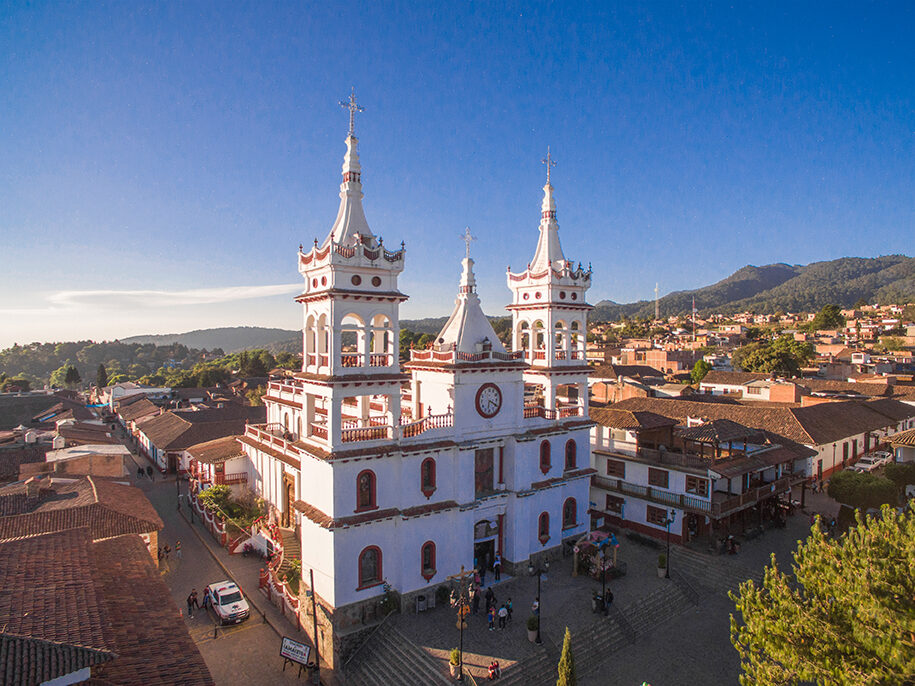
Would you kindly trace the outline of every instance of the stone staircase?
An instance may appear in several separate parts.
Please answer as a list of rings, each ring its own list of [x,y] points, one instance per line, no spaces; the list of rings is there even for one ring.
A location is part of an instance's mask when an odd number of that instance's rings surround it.
[[[447,672],[442,671],[435,659],[425,651],[415,645],[392,625],[386,623],[363,644],[354,660],[346,665],[344,672],[346,686],[442,686],[452,682]]]
[[[663,623],[688,609],[694,607],[694,603],[679,587],[676,583],[669,583],[662,586],[651,593],[636,600],[622,608],[621,612],[628,622],[634,635],[638,639],[649,633],[651,629]]]
[[[748,579],[752,579],[759,584],[764,576],[762,570],[754,570],[730,559],[726,556],[705,554],[686,547],[678,547],[671,551],[671,569],[682,573],[697,584],[710,591],[718,593],[737,592],[740,584]]]
[[[540,646],[535,646],[535,653],[521,661],[503,670],[502,677],[498,682],[500,686],[554,686],[557,678],[557,668],[559,657],[558,652],[553,660],[552,654],[556,649],[545,640]]]
[[[280,578],[285,580],[285,576],[291,565],[292,560],[301,560],[301,543],[294,530],[281,528],[280,533],[282,538],[283,550],[283,559],[278,571]]]

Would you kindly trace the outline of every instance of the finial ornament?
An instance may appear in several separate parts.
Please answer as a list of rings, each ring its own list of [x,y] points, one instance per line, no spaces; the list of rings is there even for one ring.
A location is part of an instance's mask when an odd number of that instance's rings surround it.
[[[470,259],[470,246],[472,241],[477,239],[471,233],[469,227],[465,227],[465,232],[461,236],[461,240],[465,241],[466,254],[466,258]]]
[[[349,110],[349,136],[354,137],[355,112],[364,112],[364,107],[358,106],[356,100],[355,92],[353,87],[350,95],[348,101],[339,101],[339,105],[344,108]]]
[[[556,162],[552,159],[550,151],[550,146],[548,146],[548,153],[546,157],[541,162],[546,165],[547,173],[547,185],[550,185],[551,175],[551,167],[556,167]]]

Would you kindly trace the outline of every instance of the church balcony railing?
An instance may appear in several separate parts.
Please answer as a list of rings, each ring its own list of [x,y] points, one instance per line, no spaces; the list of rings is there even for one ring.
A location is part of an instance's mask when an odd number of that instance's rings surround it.
[[[576,350],[569,352],[562,350],[556,352],[555,359],[559,361],[566,360],[579,360],[583,359],[584,355],[580,351]]]
[[[401,426],[403,438],[411,438],[419,435],[431,429],[451,427],[454,425],[454,417],[453,413],[436,415],[429,415],[416,421]]]
[[[311,434],[314,437],[324,440],[328,439],[328,432],[326,424],[316,424],[312,423],[310,428]]]
[[[524,406],[523,413],[524,418],[540,418],[550,420],[556,420],[558,415],[556,411],[551,409],[537,405],[535,406]]]
[[[533,352],[533,359],[536,360],[545,360],[546,358],[546,351],[544,350],[538,350]]]
[[[411,361],[428,361],[452,363],[457,362],[479,362],[492,360],[501,361],[514,361],[523,359],[523,351],[512,352],[484,351],[471,353],[453,350],[453,346],[445,349],[417,350],[411,350]]]
[[[346,353],[341,355],[341,366],[345,368],[359,367],[363,366],[363,355],[358,353]]]
[[[392,433],[392,427],[388,426],[371,426],[357,428],[343,429],[341,433],[341,442],[352,442],[389,439]]]
[[[386,367],[390,366],[392,356],[385,353],[372,353],[369,358],[371,367]]]
[[[216,485],[230,485],[243,484],[247,483],[247,473],[223,474],[217,473],[215,476],[215,481]]]
[[[342,429],[356,429],[366,425],[373,427],[390,426],[387,417],[370,417],[365,420],[356,419],[344,420],[342,423]]]
[[[244,435],[258,442],[291,454],[299,455],[300,451],[293,444],[297,437],[287,430],[281,424],[271,423],[270,424],[250,425],[246,425]]]

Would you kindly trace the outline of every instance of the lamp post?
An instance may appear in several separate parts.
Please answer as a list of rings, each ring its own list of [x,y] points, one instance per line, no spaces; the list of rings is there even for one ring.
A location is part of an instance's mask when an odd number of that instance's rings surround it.
[[[459,580],[457,605],[458,609],[459,649],[458,681],[463,681],[463,632],[465,624],[465,616],[469,609],[465,604],[465,581],[469,576],[473,574],[473,571],[466,572],[463,564],[459,574],[447,577],[448,580]]]
[[[606,586],[605,582],[606,572],[606,546],[603,547],[601,547],[601,568],[602,590],[601,598],[602,604],[602,614],[607,615]]]
[[[670,525],[674,522],[676,513],[675,509],[671,509],[666,520],[667,532],[667,562],[665,574],[665,578],[670,578]]]
[[[549,570],[549,561],[545,561],[542,568],[538,566],[536,573],[538,578],[537,595],[536,599],[537,605],[537,633],[535,641],[536,644],[542,644],[541,633],[541,626],[543,613],[542,608],[541,583],[541,579]],[[535,574],[533,563],[530,563],[528,569],[530,574]]]

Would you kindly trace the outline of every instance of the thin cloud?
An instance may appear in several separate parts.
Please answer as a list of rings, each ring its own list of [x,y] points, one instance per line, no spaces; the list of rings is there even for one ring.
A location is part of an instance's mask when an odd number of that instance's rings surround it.
[[[283,295],[300,292],[302,288],[302,284],[276,284],[278,285],[246,286],[177,290],[109,290],[59,291],[48,296],[48,301],[55,307],[65,308],[104,307],[167,307],[221,303]]]

